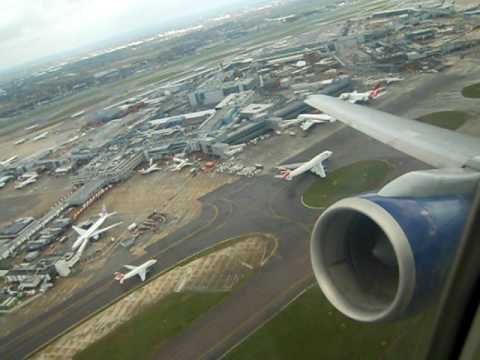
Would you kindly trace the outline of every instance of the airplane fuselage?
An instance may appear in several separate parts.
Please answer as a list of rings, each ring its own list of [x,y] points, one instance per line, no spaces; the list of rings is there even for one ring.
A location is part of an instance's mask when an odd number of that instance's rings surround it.
[[[115,213],[113,213],[109,214],[101,215],[99,219],[93,224],[88,228],[84,234],[79,236],[72,246],[72,250],[75,250],[81,246],[85,241],[90,239],[95,232],[99,229],[106,220],[107,219]]]
[[[154,259],[151,259],[142,264],[135,268],[124,274],[120,273],[115,273],[115,277],[122,285],[125,280],[126,280],[141,274],[143,273],[146,274],[152,266],[156,264],[158,260]],[[141,280],[144,281],[144,279]]]
[[[159,168],[155,165],[148,168],[144,169],[142,169],[138,172],[143,175],[147,175],[153,172],[158,171],[161,169]]]
[[[285,178],[287,180],[291,180],[297,176],[298,176],[308,171],[314,167],[318,164],[319,164],[331,157],[333,153],[330,151],[325,151],[320,154],[314,157],[314,158],[298,167],[298,168],[290,172],[288,172]]]

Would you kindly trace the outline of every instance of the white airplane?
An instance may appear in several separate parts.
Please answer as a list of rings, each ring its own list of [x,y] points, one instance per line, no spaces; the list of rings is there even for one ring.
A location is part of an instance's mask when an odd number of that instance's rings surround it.
[[[26,131],[33,130],[39,127],[39,126],[40,125],[36,124],[25,128]]]
[[[173,157],[172,159],[176,165],[173,165],[172,169],[171,167],[171,171],[181,171],[184,167],[193,165],[193,163],[189,162],[189,160],[176,157]]]
[[[350,93],[343,93],[338,97],[342,100],[344,100],[354,104],[359,103],[367,103],[369,100],[377,98],[384,95],[385,93],[384,91],[385,89],[381,87],[378,87],[370,91],[362,93],[358,93],[356,90]]]
[[[314,120],[319,122],[320,123],[334,122],[337,120],[336,119],[329,115],[325,114],[300,114],[298,117],[298,119],[306,121],[307,120]]]
[[[50,132],[46,131],[32,138],[32,141],[37,141],[43,139],[47,137],[49,133]]]
[[[81,136],[79,135],[77,135],[71,138],[64,142],[66,143],[63,144],[69,144],[74,142],[80,138]]]
[[[22,189],[27,186],[34,183],[38,180],[38,174],[32,174],[31,176],[23,177],[26,180],[22,180],[15,185],[15,189],[18,190]]]
[[[225,151],[225,155],[230,157],[240,153],[243,152],[246,146],[246,144],[240,144],[238,145],[234,145],[229,147],[229,149]]]
[[[336,119],[326,114],[301,114],[295,119],[289,120],[285,120],[281,122],[280,127],[282,129],[286,129],[293,126],[300,125],[301,128],[306,131],[316,124],[320,124],[330,122],[335,122]]]
[[[146,175],[156,171],[161,170],[161,169],[157,164],[153,163],[153,159],[150,159],[149,166],[148,168],[140,169],[138,172],[142,175]]]
[[[476,201],[480,176],[480,142],[478,138],[387,113],[363,106],[355,105],[324,95],[314,95],[307,98],[306,103],[332,116],[362,133],[429,165],[432,169],[411,171],[396,178],[385,185],[375,193],[362,194],[342,199],[325,210],[316,222],[311,237],[310,249],[313,271],[320,286],[329,302],[346,316],[361,322],[386,322],[405,318],[418,312],[438,300],[447,281],[447,276],[454,275],[448,295],[451,301],[459,290],[472,295],[477,284],[474,279],[462,283],[466,269],[474,269],[479,260],[475,253],[476,228],[478,211]],[[376,305],[366,307],[366,301]]]
[[[388,85],[389,85],[393,83],[399,82],[404,80],[403,78],[399,77],[388,77],[382,80]]]
[[[114,224],[102,229],[99,229],[102,224],[110,217],[116,214],[116,212],[108,213],[105,207],[103,207],[102,211],[99,215],[99,219],[94,222],[88,229],[83,229],[76,226],[71,226],[74,230],[79,236],[72,246],[72,250],[74,251],[78,249],[78,254],[82,254],[88,243],[90,239],[95,237],[121,224],[121,222]]]
[[[115,280],[118,280],[122,285],[125,280],[129,279],[137,275],[139,276],[142,282],[145,281],[147,274],[153,265],[157,263],[157,259],[152,259],[138,266],[125,265],[123,266],[129,270],[127,273],[118,272],[114,272]]]
[[[303,114],[298,116],[298,120],[299,119],[303,120],[303,122],[300,126],[300,127],[303,131],[307,131],[312,127],[317,124],[329,123],[337,121],[336,120],[336,119],[326,114]]]
[[[27,140],[27,138],[22,138],[14,142],[14,145],[19,145],[25,143]]]
[[[15,161],[18,157],[16,156],[14,156],[10,158],[3,161],[0,161],[0,165],[1,165],[5,167],[9,165]]]
[[[316,156],[308,162],[291,164],[283,165],[278,167],[277,169],[280,170],[280,174],[275,176],[276,178],[280,178],[284,180],[290,181],[297,176],[309,171],[323,178],[325,178],[327,174],[325,166],[324,167],[323,162],[331,157],[333,153],[330,151],[324,151]]]

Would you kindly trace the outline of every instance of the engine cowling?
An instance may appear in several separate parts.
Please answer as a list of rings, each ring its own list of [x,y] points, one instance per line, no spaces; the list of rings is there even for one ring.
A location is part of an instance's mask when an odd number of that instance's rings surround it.
[[[454,172],[446,174],[433,171],[410,173],[393,181],[376,194],[367,194],[342,200],[329,207],[318,219],[312,234],[311,249],[312,266],[317,280],[326,297],[340,312],[353,319],[365,322],[388,321],[405,317],[423,308],[438,296],[449,270],[470,209],[472,196],[471,191],[479,177]]]

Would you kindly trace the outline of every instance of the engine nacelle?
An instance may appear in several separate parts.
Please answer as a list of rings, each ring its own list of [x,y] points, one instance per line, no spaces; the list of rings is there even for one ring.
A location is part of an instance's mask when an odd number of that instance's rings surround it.
[[[469,212],[472,198],[471,192],[478,179],[477,175],[455,171],[423,171],[406,174],[387,185],[377,194],[365,194],[358,197],[344,199],[329,207],[318,219],[312,234],[311,255],[314,273],[322,290],[331,303],[341,312],[352,319],[365,322],[387,321],[405,317],[418,311],[437,297],[444,284]]]

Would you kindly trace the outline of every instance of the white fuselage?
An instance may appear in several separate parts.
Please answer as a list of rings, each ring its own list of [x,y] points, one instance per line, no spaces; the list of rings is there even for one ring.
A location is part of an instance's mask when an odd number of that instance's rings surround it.
[[[298,119],[303,120],[314,120],[319,122],[334,122],[335,120],[336,119],[331,116],[326,114],[302,114],[298,116]]]
[[[18,183],[15,185],[15,189],[20,190],[18,189],[22,189],[30,184],[34,183],[36,182],[38,177],[36,176],[32,176],[23,181]]]
[[[173,161],[178,165],[174,165],[174,167],[170,170],[173,171],[181,171],[184,167],[192,165],[187,159],[173,158]]]
[[[157,263],[157,259],[151,259],[142,264],[135,268],[124,274],[122,274],[117,278],[122,285],[125,280],[126,280],[138,275],[139,277],[142,273],[145,274],[148,272],[151,267]],[[144,281],[144,278],[141,280]]]
[[[155,164],[154,164],[148,168],[139,170],[139,173],[143,175],[146,175],[156,171],[162,170]]]
[[[86,245],[88,239],[89,240],[92,236],[102,225],[110,216],[114,215],[114,213],[109,213],[111,214],[102,214],[99,219],[86,230],[84,234],[80,235],[74,243],[72,247],[73,252],[74,251],[83,245],[83,249]]]
[[[47,130],[46,132],[44,132],[36,136],[31,140],[33,141],[37,141],[43,139],[47,137],[49,133]]]
[[[27,139],[26,138],[22,138],[14,142],[14,145],[19,145],[25,143]]]
[[[314,158],[298,167],[298,168],[290,172],[288,172],[285,178],[287,180],[291,180],[297,176],[298,176],[308,171],[317,165],[322,163],[324,161],[331,157],[332,153],[331,151],[325,151],[320,154],[314,157]]]
[[[364,102],[368,102],[370,98],[370,92],[360,93],[359,93],[355,91],[351,93],[345,93],[341,94],[339,98],[342,100],[348,101],[351,103]]]
[[[17,156],[14,156],[10,158],[3,161],[0,161],[0,165],[5,166],[7,166],[11,164],[11,163],[17,159]]]

